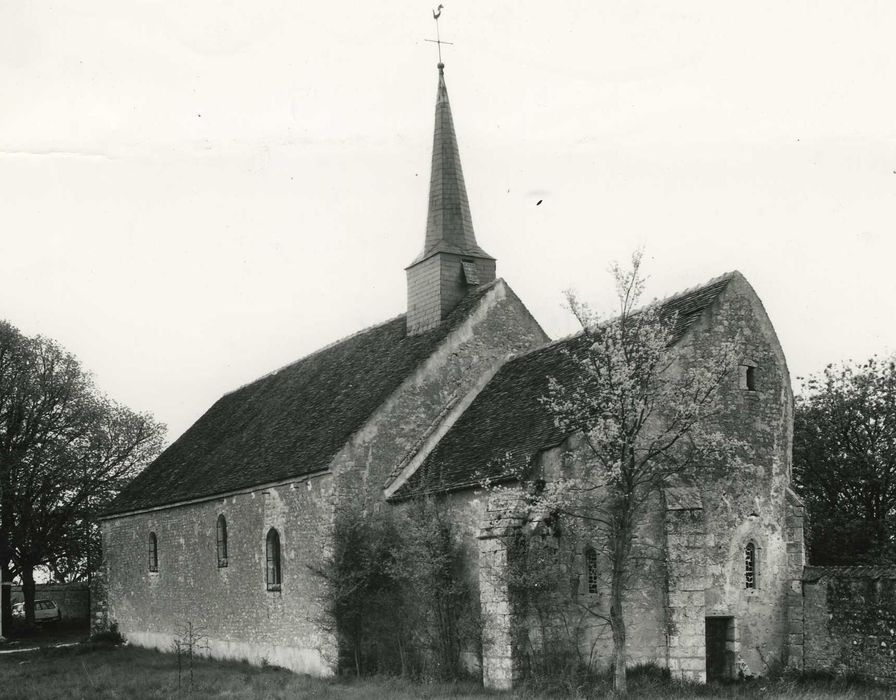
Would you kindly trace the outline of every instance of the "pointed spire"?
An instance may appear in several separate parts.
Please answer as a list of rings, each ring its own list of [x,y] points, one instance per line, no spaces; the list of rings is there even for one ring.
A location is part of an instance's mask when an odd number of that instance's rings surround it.
[[[439,74],[426,234],[423,252],[406,269],[408,290],[407,333],[413,335],[438,326],[465,297],[478,287],[495,280],[496,261],[478,246],[475,238],[444,75],[444,64],[438,63]]]
[[[439,76],[437,94],[427,223],[424,250],[415,262],[422,260],[436,253],[443,252],[487,258],[491,257],[477,245],[462,170],[451,110],[444,78],[444,64],[440,62],[438,66]]]

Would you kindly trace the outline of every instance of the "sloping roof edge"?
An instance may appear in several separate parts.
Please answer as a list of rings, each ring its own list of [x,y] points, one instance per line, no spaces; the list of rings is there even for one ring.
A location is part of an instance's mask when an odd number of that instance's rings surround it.
[[[281,374],[287,375],[314,358],[326,357],[328,352],[403,320],[405,315],[399,315],[344,337],[235,389],[224,394],[179,438],[125,488],[119,496],[102,514],[104,518],[150,508],[173,507],[189,502],[215,499],[224,494],[269,484],[299,479],[311,474],[326,471],[317,464],[308,464],[293,471],[283,467],[263,473],[264,478],[248,476],[236,478],[226,482],[226,488],[203,490],[200,494],[195,486],[185,493],[174,484],[180,459],[176,458],[162,474],[166,478],[165,485],[169,494],[157,495],[151,493],[156,485],[144,476],[154,465],[183,440],[190,440],[189,433],[205,420],[213,421],[212,412],[226,401],[239,401],[238,394],[271,381]],[[465,299],[440,326],[427,333],[434,333],[432,343],[407,366],[397,384],[387,385],[388,394],[366,412],[352,419],[352,428],[329,454],[328,461],[365,426],[378,407],[392,395],[452,336],[479,307],[490,291],[500,284],[507,284],[500,278],[478,288]],[[421,343],[420,336],[414,336],[412,342]],[[302,460],[296,459],[296,464],[302,464]]]
[[[416,496],[459,491],[478,487],[485,479],[491,483],[513,481],[518,477],[500,472],[496,466],[501,460],[492,459],[485,465],[477,464],[478,456],[467,455],[472,461],[461,465],[457,458],[447,464],[440,461],[440,447],[438,443],[400,487],[391,493],[388,500],[399,501]],[[576,342],[582,335],[581,331],[521,353],[505,362],[477,395],[469,407],[441,438],[458,448],[458,435],[470,430],[470,420],[466,415],[471,409],[480,418],[487,421],[494,412],[482,409],[492,398],[490,394],[520,397],[518,382],[531,380],[532,371],[523,367],[536,367],[546,361],[538,357],[561,352],[563,347]],[[661,299],[656,299],[641,308],[669,307],[672,312],[679,313],[670,347],[678,346],[688,336],[697,324],[718,302],[732,280],[742,275],[736,271],[731,271]],[[526,435],[523,439],[526,444],[518,449],[501,444],[500,451],[507,449],[507,462],[516,465],[521,460],[531,459],[536,453],[555,446],[568,436],[558,436],[555,429],[547,429],[539,423],[539,429]],[[509,395],[503,385],[516,387]],[[499,426],[484,430],[508,430]],[[478,434],[482,429],[474,428],[473,433]],[[520,442],[512,442],[519,448]]]

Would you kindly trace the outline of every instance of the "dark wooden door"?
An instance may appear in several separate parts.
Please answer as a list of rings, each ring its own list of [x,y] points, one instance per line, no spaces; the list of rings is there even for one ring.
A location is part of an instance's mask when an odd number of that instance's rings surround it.
[[[705,623],[706,667],[707,681],[716,681],[730,678],[730,670],[727,664],[726,643],[728,634],[727,633],[731,618],[723,617],[707,617]]]

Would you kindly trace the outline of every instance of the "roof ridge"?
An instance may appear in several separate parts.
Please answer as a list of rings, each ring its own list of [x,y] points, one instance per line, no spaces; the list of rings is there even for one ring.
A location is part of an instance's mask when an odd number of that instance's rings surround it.
[[[287,363],[256,378],[244,383],[233,389],[222,394],[221,398],[223,398],[253,384],[269,377],[274,376],[285,370],[352,339],[398,320],[407,314],[402,313],[382,321],[362,328],[350,334],[337,339],[291,362]]]
[[[662,298],[656,298],[642,308],[649,308],[655,305],[662,305],[709,287],[727,278],[729,280],[737,274],[737,270],[732,270],[716,276],[702,283],[696,284]]]
[[[735,269],[716,276],[702,283],[691,286],[662,298],[656,298],[634,311],[638,311],[656,306],[660,306],[708,287],[726,278],[731,279],[738,273]],[[508,361],[513,361],[572,340],[584,333],[583,329],[558,338],[514,356]],[[605,320],[609,321],[619,317],[613,316]]]

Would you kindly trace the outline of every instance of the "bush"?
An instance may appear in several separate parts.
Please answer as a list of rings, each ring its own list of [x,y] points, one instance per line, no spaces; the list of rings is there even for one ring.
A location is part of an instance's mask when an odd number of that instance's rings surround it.
[[[116,646],[124,644],[126,641],[125,637],[120,633],[117,623],[113,622],[108,630],[97,632],[91,635],[88,641],[95,646]]]
[[[386,674],[445,680],[463,676],[462,652],[473,650],[481,655],[475,590],[465,573],[461,541],[441,502],[426,499],[372,513],[353,507],[342,507],[336,512],[333,553],[315,572],[326,580],[323,625],[336,632],[340,649],[339,668],[357,675]]]

